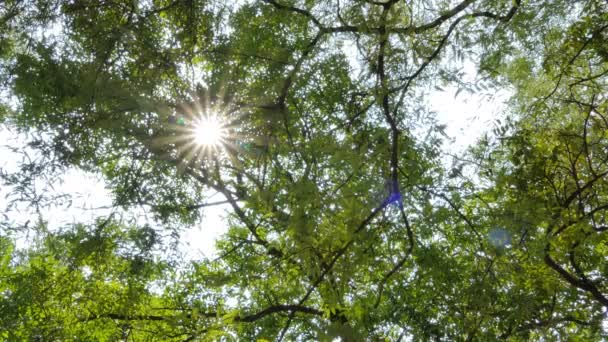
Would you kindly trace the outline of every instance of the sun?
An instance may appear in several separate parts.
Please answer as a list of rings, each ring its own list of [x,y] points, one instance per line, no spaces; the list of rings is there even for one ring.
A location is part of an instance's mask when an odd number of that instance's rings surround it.
[[[193,126],[194,141],[198,146],[211,148],[220,146],[226,137],[227,133],[223,123],[219,119],[217,116],[210,115],[212,116],[201,117]]]

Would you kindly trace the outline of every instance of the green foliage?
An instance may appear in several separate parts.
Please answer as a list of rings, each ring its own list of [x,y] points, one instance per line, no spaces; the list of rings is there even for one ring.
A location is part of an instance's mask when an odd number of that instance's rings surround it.
[[[112,214],[50,230],[38,216],[22,225],[9,222],[0,227],[0,338],[8,340],[203,340],[470,340],[600,340],[606,337],[608,230],[605,215],[608,208],[608,105],[606,101],[608,69],[608,9],[605,1],[434,1],[344,1],[262,0],[235,4],[217,0],[91,1],[24,1],[0,3],[0,81],[5,86],[0,94],[0,121],[31,137],[29,146],[40,158],[25,156],[16,173],[0,172],[1,183],[14,189],[8,196],[37,210],[60,200],[36,193],[37,180],[53,178],[72,167],[102,175],[113,197]],[[424,98],[428,90],[452,85],[469,92],[513,90],[506,116],[447,170],[443,150],[445,127],[436,122]],[[217,242],[218,256],[187,261],[173,251],[183,229],[199,222],[210,190],[219,193],[231,208],[226,234]],[[195,146],[191,123],[212,112],[226,120],[227,134],[218,150]],[[463,60],[476,62],[482,81],[468,85],[461,69]],[[131,220],[116,213],[143,210],[147,219]],[[33,234],[26,247],[19,247],[19,236]],[[185,124],[171,124],[169,117],[179,117]]]

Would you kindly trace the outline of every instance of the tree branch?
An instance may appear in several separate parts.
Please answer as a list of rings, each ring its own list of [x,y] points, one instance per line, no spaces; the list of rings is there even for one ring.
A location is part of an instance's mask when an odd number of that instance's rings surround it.
[[[297,13],[306,17],[312,21],[316,26],[322,29],[324,27],[318,19],[314,16],[309,11],[291,6],[287,5],[281,4],[274,0],[261,0],[264,2],[271,5],[280,10],[288,11],[292,12]]]
[[[570,284],[575,287],[588,292],[598,301],[604,306],[608,306],[608,300],[591,281],[587,280],[587,281],[579,279],[574,276],[567,271],[553,260],[549,254],[550,250],[550,246],[548,243],[545,248],[545,255],[544,260],[547,265],[559,274],[560,274],[563,279]]]
[[[300,305],[273,305],[256,313],[243,316],[237,316],[234,318],[234,322],[242,322],[251,323],[270,315],[281,312],[300,313],[322,316],[324,312],[313,308]],[[88,317],[80,319],[81,322],[85,322],[104,318],[127,321],[143,320],[150,321],[168,321],[182,319],[184,316],[140,315],[128,315],[113,313],[106,313],[102,314],[94,314]],[[202,317],[211,318],[222,318],[222,314],[217,312],[204,312],[196,314]],[[189,319],[193,317],[188,314]]]

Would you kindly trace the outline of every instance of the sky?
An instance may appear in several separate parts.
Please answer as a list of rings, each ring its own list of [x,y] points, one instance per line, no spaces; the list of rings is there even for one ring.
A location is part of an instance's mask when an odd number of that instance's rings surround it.
[[[63,194],[70,194],[73,199],[71,206],[54,206],[41,211],[42,216],[48,223],[49,230],[58,229],[67,224],[82,222],[91,222],[97,217],[111,214],[112,198],[101,176],[73,168],[51,184],[40,182],[36,184],[37,191],[49,196]],[[183,232],[181,249],[190,259],[200,259],[204,256],[211,258],[214,254],[214,242],[226,229],[224,222],[225,210],[228,209],[224,204],[205,208],[204,217],[201,223]],[[10,173],[18,171],[18,167],[23,155],[14,151],[9,147],[16,148],[27,153],[34,158],[37,153],[25,145],[26,137],[0,124],[0,170]],[[9,220],[22,223],[28,220],[36,220],[35,211],[23,205],[18,205],[9,214]],[[9,203],[10,197],[6,198],[11,188],[0,186],[0,210],[4,209]],[[27,235],[18,236],[17,243],[18,248],[26,247],[31,241]],[[217,195],[210,191],[208,199],[209,202],[217,201]],[[141,215],[141,219],[145,221],[142,212],[134,212],[133,215]]]

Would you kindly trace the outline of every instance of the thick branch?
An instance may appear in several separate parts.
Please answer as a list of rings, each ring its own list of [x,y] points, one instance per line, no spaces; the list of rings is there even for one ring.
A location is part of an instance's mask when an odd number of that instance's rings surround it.
[[[400,200],[400,191],[398,181],[398,148],[400,131],[399,130],[395,118],[391,115],[389,103],[388,78],[387,77],[385,67],[385,53],[388,42],[388,36],[386,32],[386,18],[390,9],[394,2],[385,3],[381,18],[382,25],[380,28],[381,39],[379,44],[378,61],[378,75],[380,82],[380,88],[382,99],[382,108],[385,119],[390,124],[392,140],[390,165],[391,171],[391,177],[390,192],[389,196],[394,199]]]
[[[309,314],[318,316],[322,316],[323,312],[319,310],[313,308],[307,307],[300,305],[275,305],[261,311],[255,314],[251,315],[240,317],[234,321],[243,322],[253,322],[262,318],[269,315],[280,312],[301,313]]]
[[[281,4],[274,0],[261,0],[264,2],[272,5],[276,8],[280,10],[288,11],[292,12],[297,13],[306,17],[311,20],[314,24],[320,28],[323,28],[323,26],[319,20],[315,17],[309,11],[291,6],[287,5]]]
[[[566,208],[584,191],[591,187],[595,182],[603,178],[608,175],[608,171],[606,171],[602,173],[597,175],[590,180],[584,185],[572,193],[564,202],[563,207]]]
[[[439,43],[433,52],[420,66],[412,75],[406,77],[407,81],[405,84],[391,89],[391,92],[403,91],[407,91],[413,80],[417,78],[435,58],[436,59],[446,43],[449,37],[457,26],[463,19],[467,18],[486,17],[496,19],[503,22],[509,21],[516,12],[520,4],[520,0],[517,0],[515,5],[510,10],[508,14],[504,16],[499,16],[489,12],[477,12],[461,16],[451,23],[448,30]],[[468,4],[459,11],[453,12],[456,14],[468,6]],[[462,5],[468,2],[466,1],[460,4]]]
[[[431,29],[439,26],[459,13],[467,8],[471,4],[476,0],[465,0],[458,5],[453,8],[449,11],[437,18],[431,22],[420,26],[415,27],[405,28],[402,33],[413,33],[418,34]]]
[[[237,316],[234,318],[234,322],[244,322],[251,323],[270,315],[281,312],[300,313],[322,316],[323,312],[316,309],[300,305],[274,305],[253,314],[242,316]],[[114,313],[107,313],[103,314],[96,314],[80,320],[81,322],[85,322],[105,318],[117,320],[132,321],[138,320],[153,321],[169,321],[183,318],[183,316],[140,315],[126,315]],[[196,314],[199,316],[209,318],[222,318],[221,313],[213,312],[204,312]]]
[[[549,245],[547,245],[545,252],[544,260],[547,265],[560,274],[563,279],[573,286],[588,292],[598,301],[604,306],[608,306],[608,300],[591,281],[583,279],[583,280],[577,278],[571,274],[552,259],[549,253]]]

